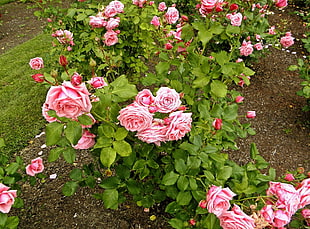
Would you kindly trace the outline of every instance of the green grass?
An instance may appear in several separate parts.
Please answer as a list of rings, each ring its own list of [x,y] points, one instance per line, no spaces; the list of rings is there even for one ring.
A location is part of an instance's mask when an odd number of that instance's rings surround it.
[[[0,0],[0,6],[11,2],[15,2],[17,0]]]
[[[0,55],[0,111],[0,137],[4,138],[6,146],[0,149],[0,153],[9,155],[20,150],[27,145],[28,141],[42,130],[46,122],[42,116],[41,108],[44,101],[47,90],[48,89],[32,80],[31,75],[40,72],[30,68],[29,63],[29,59],[36,57],[42,57],[43,59],[48,56],[48,50],[50,47],[52,38],[48,35],[42,34],[8,51],[7,53]]]

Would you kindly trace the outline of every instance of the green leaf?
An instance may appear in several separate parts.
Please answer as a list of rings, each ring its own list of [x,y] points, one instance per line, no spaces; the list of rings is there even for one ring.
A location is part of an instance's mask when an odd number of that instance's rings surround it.
[[[70,182],[66,182],[62,188],[62,193],[66,196],[72,196],[76,191],[78,187],[79,186],[77,182],[73,181],[68,181]]]
[[[173,218],[168,221],[171,226],[176,229],[184,229],[184,224],[182,220],[177,218]]]
[[[82,176],[82,170],[77,168],[74,168],[70,173],[70,178],[73,180],[77,181],[81,181],[83,179]]]
[[[105,207],[108,208],[113,209],[117,209],[118,207],[118,191],[115,189],[108,189],[104,191],[102,195],[102,199],[104,202]]]
[[[188,188],[189,184],[189,181],[187,177],[185,176],[180,176],[177,182],[177,186],[179,190],[184,191]]]
[[[217,178],[218,180],[222,180],[226,181],[227,180],[231,177],[232,173],[232,169],[233,171],[232,167],[226,166],[224,166],[220,168],[217,172]]]
[[[76,153],[75,149],[71,148],[65,148],[63,151],[63,156],[64,158],[67,162],[72,164],[75,161],[76,157]]]
[[[240,32],[240,28],[237,26],[228,25],[226,28],[226,34],[231,37],[235,34],[239,34]]]
[[[128,134],[128,131],[124,128],[120,127],[122,128],[118,128],[116,131],[114,136],[116,140],[119,140],[117,141],[125,139]]]
[[[236,104],[232,104],[228,106],[224,109],[223,120],[228,121],[232,121],[237,119],[238,113],[238,105]]]
[[[77,21],[81,21],[85,19],[86,17],[87,19],[87,15],[83,13],[81,14],[79,14],[76,19]]]
[[[176,200],[178,204],[184,206],[184,205],[188,205],[192,199],[192,196],[190,192],[188,191],[182,192],[182,191],[178,193]]]
[[[64,125],[58,122],[52,122],[48,124],[47,123],[46,130],[46,145],[49,146],[56,145],[61,138],[62,137],[62,133]]]
[[[202,43],[204,47],[213,37],[212,33],[210,31],[204,30],[200,30],[198,33],[198,37],[201,42],[202,42]]]
[[[211,83],[211,93],[217,97],[225,97],[227,93],[227,85],[226,85],[222,82],[218,80],[213,80]]]
[[[176,159],[175,162],[175,168],[177,172],[183,175],[184,174],[186,174],[187,168],[187,167],[184,160],[182,159]]]
[[[93,124],[93,122],[92,118],[87,115],[83,115],[85,114],[82,115],[78,117],[78,121],[83,125],[88,126]]]
[[[111,138],[114,136],[115,130],[113,127],[107,124],[106,125],[104,124],[100,126],[102,131],[103,131],[103,133],[106,137]]]
[[[5,169],[8,175],[14,174],[18,169],[19,168],[19,164],[17,163],[12,163]]]
[[[123,157],[127,157],[128,156],[132,153],[132,149],[130,144],[127,142],[123,140],[119,140],[121,141],[114,141],[113,143],[113,147],[118,154]]]
[[[164,74],[166,75],[168,72],[170,68],[170,64],[167,62],[159,62],[155,67],[156,71],[159,75]]]
[[[54,148],[50,150],[48,157],[48,162],[52,162],[57,160],[60,156],[60,155],[63,151],[63,148],[57,147],[58,148]]]
[[[203,224],[207,227],[205,228],[212,229],[219,229],[221,228],[219,223],[219,219],[215,216],[217,215],[212,214],[208,214],[203,221]]]
[[[70,121],[72,122],[68,122],[64,131],[64,133],[66,137],[72,145],[76,145],[82,136],[82,127],[79,123],[75,121]]]
[[[175,184],[178,179],[179,175],[180,174],[177,174],[172,171],[170,172],[165,174],[162,180],[162,184],[167,185],[171,185]]]
[[[1,227],[5,226],[6,222],[8,218],[7,214],[3,213],[0,212],[0,226],[3,226]]]
[[[127,78],[124,76],[120,76],[114,81],[109,85],[113,86],[112,94],[119,96],[120,98],[127,99],[131,98],[137,95],[137,93],[138,93],[135,85],[131,84],[129,84]]]
[[[0,148],[5,146],[5,143],[3,138],[0,138]]]
[[[116,152],[113,148],[109,147],[105,147],[107,148],[102,148],[100,155],[100,160],[103,165],[109,168],[114,162],[116,158]]]

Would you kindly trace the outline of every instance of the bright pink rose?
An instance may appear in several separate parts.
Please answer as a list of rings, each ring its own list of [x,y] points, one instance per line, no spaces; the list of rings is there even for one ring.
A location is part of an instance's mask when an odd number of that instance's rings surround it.
[[[37,174],[43,172],[44,168],[43,162],[42,158],[38,157],[38,158],[32,160],[30,164],[26,166],[26,171],[27,175],[31,176],[35,176]]]
[[[104,42],[107,46],[111,46],[117,43],[118,41],[117,33],[116,32],[112,30],[108,30],[104,35]]]
[[[165,18],[168,24],[173,24],[177,22],[179,18],[179,11],[174,7],[168,7],[167,11],[165,15]]]
[[[212,10],[215,6],[218,1],[219,0],[202,0],[201,2],[201,6],[203,9]]]
[[[243,41],[242,46],[238,49],[240,49],[240,55],[249,56],[251,53],[252,55],[253,50],[253,46],[250,41],[246,42],[247,41]]]
[[[37,57],[32,59],[31,59],[29,63],[30,67],[35,70],[39,70],[44,67],[43,59],[41,57]]]
[[[217,118],[213,121],[212,125],[216,130],[220,130],[222,128],[223,122],[222,124],[222,119]]]
[[[229,201],[233,199],[233,198],[236,194],[232,192],[229,188],[224,188],[213,185],[212,185],[207,194],[207,199],[206,197],[207,203],[207,208],[209,212],[214,214],[219,217],[221,215],[229,209],[230,207],[231,206]]]
[[[153,143],[159,146],[160,146],[160,143],[165,141],[167,140],[166,137],[167,127],[161,122],[157,122],[155,119],[151,126],[143,130],[138,132],[136,136],[142,141],[151,144],[149,143]]]
[[[79,140],[77,144],[78,145],[73,146],[73,148],[78,149],[88,149],[94,146],[95,142],[96,135],[92,134],[92,133],[85,129],[84,128],[82,136]]]
[[[199,207],[203,208],[203,209],[207,208],[207,203],[209,203],[205,200],[201,200],[199,203]]]
[[[283,47],[287,48],[293,45],[294,43],[294,37],[292,37],[290,32],[287,32],[285,36],[280,39],[280,42]]]
[[[303,180],[297,190],[299,195],[300,201],[299,205],[298,206],[299,209],[304,208],[306,205],[310,204],[310,178],[306,178],[308,179]]]
[[[67,58],[63,55],[62,54],[59,58],[59,64],[64,67],[68,65],[68,63]]]
[[[171,50],[173,47],[174,46],[170,43],[166,43],[165,46],[166,51],[167,50]]]
[[[274,216],[273,205],[265,205],[260,211],[260,213],[263,217],[268,223],[272,223],[274,218]]]
[[[254,111],[248,111],[246,115],[247,118],[255,118],[256,116],[256,112]]]
[[[49,110],[55,110],[57,115],[60,117],[75,118],[75,119],[79,116],[85,113],[89,113],[92,107],[89,97],[90,94],[87,89],[84,83],[80,84],[81,85],[74,87],[69,81],[64,81],[61,86],[52,86],[48,91],[45,103],[43,106],[43,113],[45,113]],[[48,117],[47,113],[45,116]]]
[[[275,5],[280,8],[286,7],[287,5],[287,0],[275,0]]]
[[[159,21],[160,18],[156,16],[154,16],[151,21],[150,23],[156,27],[160,26],[160,19]]]
[[[1,183],[0,184],[0,212],[4,213],[8,213],[9,212],[11,208],[14,203],[15,199],[16,196],[17,198],[17,190],[9,190],[10,188]]]
[[[138,105],[143,106],[148,106],[154,103],[155,99],[155,98],[150,90],[146,89],[143,89],[143,90],[139,92],[135,98],[135,101]]]
[[[292,181],[296,179],[294,178],[293,174],[289,173],[285,175],[284,179],[288,181]]]
[[[135,103],[133,103],[124,108],[119,112],[120,114],[117,118],[120,122],[120,124],[130,131],[141,131],[150,127],[151,127],[153,119],[153,114],[150,113],[147,107],[141,106]]]
[[[229,20],[230,18],[231,24],[231,25],[236,26],[240,26],[242,22],[242,19],[243,17],[241,13],[236,13],[238,14],[227,14],[226,16]]]
[[[75,72],[72,76],[70,81],[71,83],[74,87],[79,86],[82,82],[83,78],[82,77],[79,73]]]
[[[168,127],[167,133],[166,134],[167,140],[171,141],[175,141],[180,139],[184,137],[186,134],[186,133],[190,132],[192,119],[191,117],[192,113],[184,113],[181,111],[177,111],[172,113],[169,115],[169,120],[170,124]]]
[[[103,88],[104,86],[108,86],[108,85],[105,81],[103,77],[92,77],[90,81],[91,86],[92,86],[96,89]]]
[[[255,43],[253,47],[257,50],[262,50],[263,48],[263,47],[262,43],[256,43],[256,45]]]
[[[115,0],[116,1],[111,1],[109,4],[109,6],[114,8],[117,12],[118,13],[123,13],[124,11],[124,4],[122,2]]]
[[[289,223],[291,219],[291,217],[287,211],[280,210],[276,210],[274,213],[274,219],[272,225],[277,228],[282,227]]]
[[[194,226],[196,223],[197,222],[193,219],[190,219],[189,221],[190,225]]]
[[[89,25],[93,27],[94,28],[101,28],[105,26],[106,26],[107,22],[106,22],[104,17],[90,16],[89,19],[90,17]]]
[[[225,211],[219,216],[220,222],[221,227],[224,229],[255,229],[255,226],[254,219],[245,214],[240,208],[239,206],[235,205],[234,206],[231,211]]]
[[[158,10],[162,12],[166,10],[167,8],[166,4],[164,3],[166,2],[161,2],[160,4],[159,2],[158,9]]]
[[[305,220],[307,224],[307,226],[310,226],[310,209],[303,209],[301,212],[301,213]]]
[[[243,102],[244,98],[245,97],[239,96],[238,95],[235,99],[236,104],[237,103],[239,103]]]
[[[179,93],[178,93],[173,89],[171,89],[167,87],[162,87],[156,92],[155,104],[158,108],[158,112],[164,113],[168,113],[177,110],[178,108],[181,104]]]
[[[231,4],[229,8],[231,12],[232,11],[236,10],[240,7],[238,5],[234,3],[235,4]]]
[[[107,30],[112,30],[118,27],[120,22],[120,18],[118,17],[116,18],[110,18],[105,27],[106,27]]]
[[[32,74],[32,78],[36,81],[35,82],[39,83],[44,82],[44,78],[45,79],[43,74],[38,73],[33,75]]]

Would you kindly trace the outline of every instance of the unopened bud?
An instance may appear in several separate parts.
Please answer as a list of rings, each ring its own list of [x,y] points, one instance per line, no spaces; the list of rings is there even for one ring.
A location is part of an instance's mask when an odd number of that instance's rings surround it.
[[[54,78],[56,78],[58,76],[58,72],[56,70],[52,70],[51,72],[51,76]]]
[[[41,83],[44,81],[44,75],[39,73],[37,74],[32,75],[32,78],[36,81],[34,82]]]
[[[91,67],[95,67],[96,65],[96,61],[95,60],[91,58],[89,64]]]
[[[61,55],[59,58],[59,63],[60,65],[65,67],[66,66],[68,65],[68,62],[65,56]]]

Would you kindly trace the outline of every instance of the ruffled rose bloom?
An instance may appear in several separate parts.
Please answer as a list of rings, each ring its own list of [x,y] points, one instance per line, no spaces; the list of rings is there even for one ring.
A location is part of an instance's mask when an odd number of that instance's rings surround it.
[[[123,13],[124,11],[124,4],[122,2],[115,0],[116,1],[111,1],[109,4],[109,6],[114,8],[117,12],[118,13]]]
[[[275,5],[280,8],[286,7],[287,5],[287,0],[275,0]]]
[[[140,7],[141,9],[147,1],[148,0],[133,0],[132,3]]]
[[[148,106],[154,103],[155,99],[155,98],[152,93],[149,89],[143,89],[143,90],[139,92],[135,98],[135,101],[138,105],[143,106]]]
[[[159,21],[160,18],[156,16],[154,16],[151,21],[150,23],[156,27],[160,26],[160,19]]]
[[[56,31],[57,41],[58,39],[59,43],[63,44],[67,44],[74,45],[73,38],[73,33],[67,30],[59,30],[57,31]]]
[[[307,205],[310,204],[310,178],[303,180],[297,190],[299,194],[300,202],[298,206],[299,209],[303,208]]]
[[[179,17],[179,11],[174,7],[169,7],[167,10],[166,15],[165,13],[165,18],[167,22],[167,23],[172,24],[176,23],[178,21]]]
[[[78,149],[88,149],[94,146],[95,142],[96,135],[93,134],[87,130],[84,129],[83,132],[82,136],[79,140],[77,144],[73,146],[73,148]]]
[[[169,120],[170,124],[168,127],[168,129],[166,135],[167,140],[171,141],[175,141],[180,139],[184,137],[186,134],[186,133],[190,132],[191,128],[192,119],[191,117],[192,113],[184,113],[181,111],[177,111],[172,113],[169,115]]]
[[[112,30],[118,27],[120,22],[120,18],[118,17],[116,18],[110,18],[107,23],[105,27],[106,27],[107,30]]]
[[[102,88],[105,86],[109,86],[108,85],[105,81],[103,77],[92,77],[90,81],[91,86],[92,86],[97,89]]]
[[[4,185],[5,184],[0,183],[0,212],[4,213],[8,213],[9,212],[11,208],[14,203],[15,199],[16,196],[17,198],[17,190],[8,190],[11,188]]]
[[[166,10],[167,8],[167,6],[166,6],[165,2],[160,2],[158,6],[158,10],[162,12]]]
[[[233,198],[236,194],[232,192],[229,188],[224,188],[213,185],[212,185],[207,194],[207,208],[209,212],[214,214],[219,217],[221,215],[229,209],[230,207],[231,206],[229,201],[233,199]]]
[[[310,209],[303,209],[301,212],[301,214],[304,218],[307,224],[307,226],[310,226]]]
[[[221,227],[224,229],[255,229],[255,226],[254,219],[247,215],[241,210],[239,206],[235,205],[234,206],[231,211],[226,211],[221,215],[219,216],[220,222]]]
[[[166,137],[167,127],[160,122],[157,122],[155,119],[154,121],[150,127],[138,132],[136,136],[142,141],[151,144],[149,143],[153,143],[159,146],[160,146],[160,143],[165,141],[167,140]]]
[[[43,161],[41,157],[39,157],[37,158],[32,160],[30,164],[26,166],[26,171],[27,175],[32,176],[34,176],[39,173],[43,172],[44,168]]]
[[[293,45],[294,43],[294,37],[292,37],[290,32],[287,32],[285,36],[280,39],[280,42],[283,47],[287,48]]]
[[[280,228],[284,226],[290,222],[291,218],[291,217],[287,211],[284,211],[280,209],[274,212],[274,219],[272,225],[275,227]]]
[[[105,26],[106,26],[107,22],[106,22],[104,17],[90,16],[89,19],[90,17],[89,25],[93,27],[94,28],[101,28]]]
[[[49,110],[54,110],[59,117],[63,117],[72,118],[76,119],[79,116],[85,113],[89,113],[92,107],[89,96],[90,94],[87,89],[84,83],[80,84],[81,85],[74,87],[69,81],[64,81],[61,86],[52,86],[49,90],[47,94],[46,100],[43,106],[43,113],[45,113]],[[46,113],[43,117],[49,117]]]
[[[173,89],[171,89],[167,87],[162,87],[157,91],[155,99],[155,104],[158,108],[158,112],[164,113],[168,113],[177,110],[178,108],[181,104],[179,93],[178,93]]]
[[[272,223],[274,218],[274,216],[273,205],[265,205],[260,211],[260,213],[265,220],[269,223]]]
[[[212,10],[215,6],[218,1],[219,0],[202,0],[201,2],[201,6],[203,9]]]
[[[256,45],[255,43],[253,47],[257,50],[262,50],[263,48],[263,47],[262,43],[256,43]]]
[[[138,131],[138,132],[148,128],[151,127],[153,119],[153,114],[150,113],[147,107],[141,106],[136,103],[134,103],[120,110],[119,115],[117,118],[120,122],[120,124],[130,131]]]
[[[238,14],[227,14],[226,17],[231,21],[231,25],[236,26],[240,26],[242,22],[243,17],[241,13],[236,13]]]
[[[112,30],[108,30],[104,35],[104,42],[107,46],[111,46],[117,43],[118,41],[118,36],[117,38],[118,33],[116,33],[116,32]]]
[[[114,16],[118,14],[118,13],[117,9],[113,6],[111,5],[109,5],[105,7],[104,11],[104,15],[108,18],[114,17]]]
[[[43,68],[44,67],[44,63],[42,58],[41,57],[38,57],[34,58],[30,59],[30,60],[29,64],[31,68],[35,70],[39,70]]]
[[[242,46],[238,49],[240,49],[240,55],[249,56],[251,53],[252,55],[253,50],[253,46],[250,41],[246,42],[247,41],[243,41]]]
[[[222,124],[222,119],[217,118],[213,121],[212,125],[216,130],[220,130],[222,128],[223,122]]]

